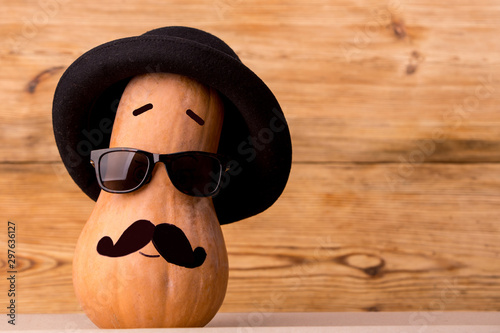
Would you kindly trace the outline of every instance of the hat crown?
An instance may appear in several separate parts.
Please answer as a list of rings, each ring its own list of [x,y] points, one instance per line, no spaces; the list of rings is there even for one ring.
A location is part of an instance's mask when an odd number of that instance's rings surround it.
[[[241,62],[241,61],[235,52],[223,41],[219,38],[211,34],[201,30],[194,28],[179,26],[172,26],[168,27],[164,27],[151,30],[143,34],[142,36],[164,36],[180,38],[186,40],[188,40],[204,45],[222,52]]]
[[[258,76],[242,63],[234,51],[223,41],[214,35],[194,28],[176,26],[155,29],[140,35],[111,41],[89,50],[70,65],[61,78],[54,95],[53,110],[53,122],[55,139],[64,164],[77,185],[92,199],[96,200],[100,192],[94,168],[90,164],[90,151],[109,147],[111,130],[109,125],[114,122],[117,103],[130,79],[138,75],[154,72],[163,72],[184,75],[218,91],[225,102],[224,120],[218,152],[235,160],[234,168],[229,170],[226,185],[213,200],[219,222],[223,224],[234,222],[262,212],[275,202],[284,189],[290,173],[292,151],[290,133],[281,108],[273,93]],[[265,143],[258,142],[254,144],[252,140],[271,130],[270,137],[264,137]]]

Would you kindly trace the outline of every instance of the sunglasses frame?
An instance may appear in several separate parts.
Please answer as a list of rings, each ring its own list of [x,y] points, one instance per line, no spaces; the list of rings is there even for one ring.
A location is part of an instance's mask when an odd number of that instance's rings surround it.
[[[163,154],[153,153],[139,149],[123,147],[117,147],[115,148],[108,148],[96,150],[92,150],[90,156],[90,162],[95,170],[98,183],[101,189],[107,192],[120,194],[129,193],[137,190],[146,184],[150,182],[154,168],[158,162],[162,162],[164,165],[168,176],[173,186],[182,193],[190,196],[199,197],[212,197],[217,195],[221,188],[221,183],[222,175],[229,170],[229,159],[223,155],[200,151],[186,151],[168,154]],[[196,194],[188,193],[178,188],[174,182],[173,182],[169,172],[169,165],[172,158],[184,156],[208,156],[216,159],[220,163],[221,170],[215,190],[206,195],[202,193]],[[134,153],[140,153],[147,157],[148,161],[148,169],[146,174],[140,183],[134,188],[127,190],[113,190],[106,187],[102,182],[99,167],[101,159],[107,153],[115,152],[117,151],[124,151]]]

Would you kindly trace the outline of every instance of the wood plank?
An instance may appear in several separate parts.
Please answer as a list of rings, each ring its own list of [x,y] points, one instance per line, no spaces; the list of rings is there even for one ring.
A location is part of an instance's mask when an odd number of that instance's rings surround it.
[[[401,156],[412,152],[421,140],[432,140],[436,130],[447,140],[426,161],[499,162],[500,117],[496,107],[500,102],[500,63],[497,58],[500,48],[497,41],[500,6],[495,2],[483,0],[472,4],[456,1],[452,7],[429,3],[420,3],[365,1],[361,3],[317,1],[313,4],[305,1],[266,1],[248,4],[238,0],[220,0],[212,4],[196,2],[175,2],[167,7],[151,1],[144,3],[139,13],[135,3],[119,4],[120,12],[112,21],[106,19],[114,2],[105,7],[93,2],[82,4],[59,0],[60,4],[47,21],[29,34],[30,19],[44,13],[44,8],[36,2],[10,4],[0,15],[0,36],[5,36],[1,56],[0,89],[4,110],[0,115],[0,140],[9,144],[0,146],[0,161],[60,161],[52,138],[51,119],[51,106],[54,89],[63,70],[82,53],[95,46],[113,39],[134,35],[167,23],[191,25],[213,32],[228,42],[254,71],[261,76],[276,94],[289,120],[295,147],[294,161],[398,162]],[[93,14],[80,17],[86,10]],[[15,47],[20,39],[22,47]]]
[[[297,164],[293,168],[290,181],[281,199],[269,210],[253,218],[223,227],[230,260],[230,277],[228,291],[221,311],[384,311],[471,310],[500,311],[500,288],[498,272],[500,268],[500,225],[496,223],[499,213],[500,166],[496,164],[421,164],[403,181],[388,185],[387,175],[397,174],[399,166],[395,164],[358,165],[350,164]],[[71,263],[74,245],[93,205],[66,176],[55,171],[62,165],[33,164],[29,165],[0,165],[1,221],[14,220],[18,226],[19,290],[19,311],[23,313],[65,313],[79,310],[73,293],[71,281]],[[5,257],[6,247],[4,237],[0,243],[1,259]],[[5,281],[1,281],[0,289],[5,290]],[[5,263],[2,259],[0,269],[5,270]],[[6,295],[2,295],[0,301],[5,302]]]
[[[442,4],[432,1],[264,0],[171,1],[167,4],[151,0],[139,1],[75,2],[65,0],[29,1],[6,3],[0,12],[0,97],[3,105],[0,114],[0,220],[16,222],[19,228],[19,312],[24,313],[59,313],[80,311],[71,286],[71,263],[75,241],[94,205],[70,179],[60,161],[51,129],[51,102],[61,72],[81,54],[99,44],[167,25],[188,25],[207,30],[224,39],[274,91],[290,122],[294,151],[291,180],[282,198],[268,211],[247,221],[223,227],[230,257],[230,283],[222,311],[381,311],[500,310],[500,229],[498,225],[500,176],[500,71],[498,29],[500,2],[456,0]],[[5,270],[6,239],[2,231],[0,239],[0,269]],[[0,290],[7,290],[6,279],[1,279]],[[6,294],[1,292],[0,303],[6,302]]]

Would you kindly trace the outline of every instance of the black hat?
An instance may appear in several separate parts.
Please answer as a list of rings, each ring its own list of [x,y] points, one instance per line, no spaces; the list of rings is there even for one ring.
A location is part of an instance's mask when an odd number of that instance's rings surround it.
[[[139,36],[115,40],[96,47],[79,57],[63,74],[56,89],[53,104],[53,125],[56,142],[63,162],[74,181],[92,200],[97,200],[100,190],[90,159],[90,150],[109,147],[112,126],[119,100],[128,81],[136,75],[154,72],[165,72],[184,75],[219,91],[225,103],[225,113],[218,153],[228,156],[239,164],[223,180],[223,188],[213,200],[219,222],[223,224],[234,222],[260,213],[272,205],[281,194],[287,182],[291,166],[291,141],[288,127],[280,107],[274,95],[261,79],[242,63],[232,49],[219,38],[200,30],[184,27],[166,27],[153,30]]]

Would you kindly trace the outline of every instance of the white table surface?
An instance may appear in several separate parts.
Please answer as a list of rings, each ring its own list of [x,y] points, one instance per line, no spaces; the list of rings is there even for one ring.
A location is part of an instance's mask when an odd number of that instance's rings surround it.
[[[218,313],[214,319],[204,328],[172,329],[152,329],[110,330],[106,331],[133,332],[220,332],[263,333],[288,332],[292,333],[305,332],[374,333],[384,332],[391,333],[443,333],[447,332],[460,333],[464,332],[483,333],[500,333],[500,312],[400,312],[334,313],[269,313],[255,312],[253,313]],[[16,326],[8,324],[6,314],[0,324],[0,331],[45,332],[88,333],[100,331],[84,314],[16,314]]]

